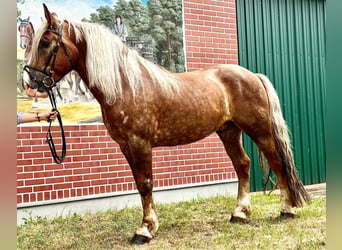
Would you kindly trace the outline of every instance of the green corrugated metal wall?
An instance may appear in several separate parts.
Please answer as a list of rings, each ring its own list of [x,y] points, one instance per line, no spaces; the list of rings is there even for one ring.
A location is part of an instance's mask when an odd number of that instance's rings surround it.
[[[325,72],[325,26],[326,4],[325,0],[236,0],[237,9],[239,52],[239,64],[253,71],[266,74],[275,86],[281,102],[284,115],[290,129],[297,169],[304,184],[322,183],[326,181],[325,150],[325,95],[326,91]],[[249,138],[244,137],[244,142],[247,152],[252,159],[251,176],[251,191],[261,190],[263,186],[256,147]]]

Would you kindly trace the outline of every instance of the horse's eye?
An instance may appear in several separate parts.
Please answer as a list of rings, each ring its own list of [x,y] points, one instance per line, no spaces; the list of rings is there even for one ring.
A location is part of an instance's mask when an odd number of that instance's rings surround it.
[[[40,41],[40,47],[44,48],[48,48],[50,45],[50,41],[43,39]]]

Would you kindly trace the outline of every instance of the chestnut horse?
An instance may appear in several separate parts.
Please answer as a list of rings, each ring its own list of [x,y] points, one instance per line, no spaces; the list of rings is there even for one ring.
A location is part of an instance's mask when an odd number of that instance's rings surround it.
[[[41,84],[48,87],[58,81],[71,70],[76,70],[86,85],[100,104],[104,123],[111,137],[118,143],[130,166],[142,201],[143,215],[142,222],[135,232],[132,243],[141,244],[147,242],[155,236],[159,227],[157,214],[152,195],[153,182],[152,165],[152,148],[160,146],[171,146],[191,143],[216,132],[221,139],[237,173],[238,181],[237,205],[231,216],[231,221],[247,221],[251,213],[251,207],[249,195],[250,161],[242,145],[242,131],[250,136],[262,152],[278,179],[281,195],[281,206],[280,211],[282,216],[293,217],[292,207],[301,207],[305,202],[309,202],[310,198],[299,178],[295,166],[287,127],[282,114],[278,97],[269,79],[261,74],[256,74],[238,65],[217,65],[206,69],[183,73],[174,74],[143,58],[123,44],[110,30],[99,24],[61,20],[44,5],[46,22],[42,24],[34,39],[32,50],[32,57],[25,69],[30,76],[32,87]]]

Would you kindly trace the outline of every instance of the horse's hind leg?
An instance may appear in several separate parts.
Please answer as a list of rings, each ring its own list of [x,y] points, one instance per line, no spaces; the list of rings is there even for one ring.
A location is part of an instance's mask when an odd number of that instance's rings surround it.
[[[271,124],[268,120],[261,120],[253,125],[246,126],[242,125],[244,130],[253,140],[255,142],[266,158],[271,169],[273,170],[277,177],[281,195],[281,216],[291,217],[295,216],[291,207],[301,207],[304,201],[310,201],[310,198],[299,178],[295,167],[291,149],[289,143],[290,142],[284,142],[285,135],[280,136],[273,132]],[[277,126],[273,124],[274,127]]]
[[[270,133],[269,136],[257,137],[253,139],[256,143],[266,158],[269,165],[276,175],[278,180],[278,184],[280,189],[281,201],[281,205],[280,212],[281,216],[288,217],[294,217],[294,213],[291,208],[296,205],[294,203],[290,193],[288,182],[288,178],[293,178],[287,174],[286,175],[286,170],[282,160],[277,151],[277,147],[273,137]]]
[[[270,136],[258,137],[253,139],[266,158],[269,165],[272,170],[273,170],[277,177],[281,195],[281,207],[280,211],[282,215],[288,215],[288,217],[292,217],[295,215],[292,211],[292,205],[286,183],[283,166],[276,150],[276,147],[273,139],[271,135]]]
[[[250,160],[245,151],[242,144],[242,133],[240,129],[232,122],[227,122],[220,130],[216,131],[223,143],[227,153],[231,159],[237,174],[238,178],[238,187],[237,206],[232,214],[230,221],[232,222],[236,222],[240,221],[245,222],[247,221],[251,213],[251,207],[249,195],[250,167]]]

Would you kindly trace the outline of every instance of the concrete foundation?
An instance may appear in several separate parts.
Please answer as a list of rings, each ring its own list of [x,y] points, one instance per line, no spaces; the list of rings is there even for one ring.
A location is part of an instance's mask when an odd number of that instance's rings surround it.
[[[55,218],[61,216],[66,216],[74,214],[83,214],[88,212],[93,213],[100,211],[105,211],[111,209],[117,210],[127,208],[138,206],[141,206],[141,202],[140,197],[137,191],[128,191],[104,196],[98,195],[94,196],[90,196],[85,199],[70,199],[56,200],[56,201],[25,204],[25,206],[18,206],[17,211],[17,225],[22,225],[25,219],[40,217],[43,218]],[[238,188],[237,180],[231,180],[229,181],[224,181],[204,183],[197,185],[182,185],[164,188],[155,189],[153,193],[155,203],[159,204],[166,203],[192,200],[198,198],[205,198],[223,195],[227,195],[236,196]]]

